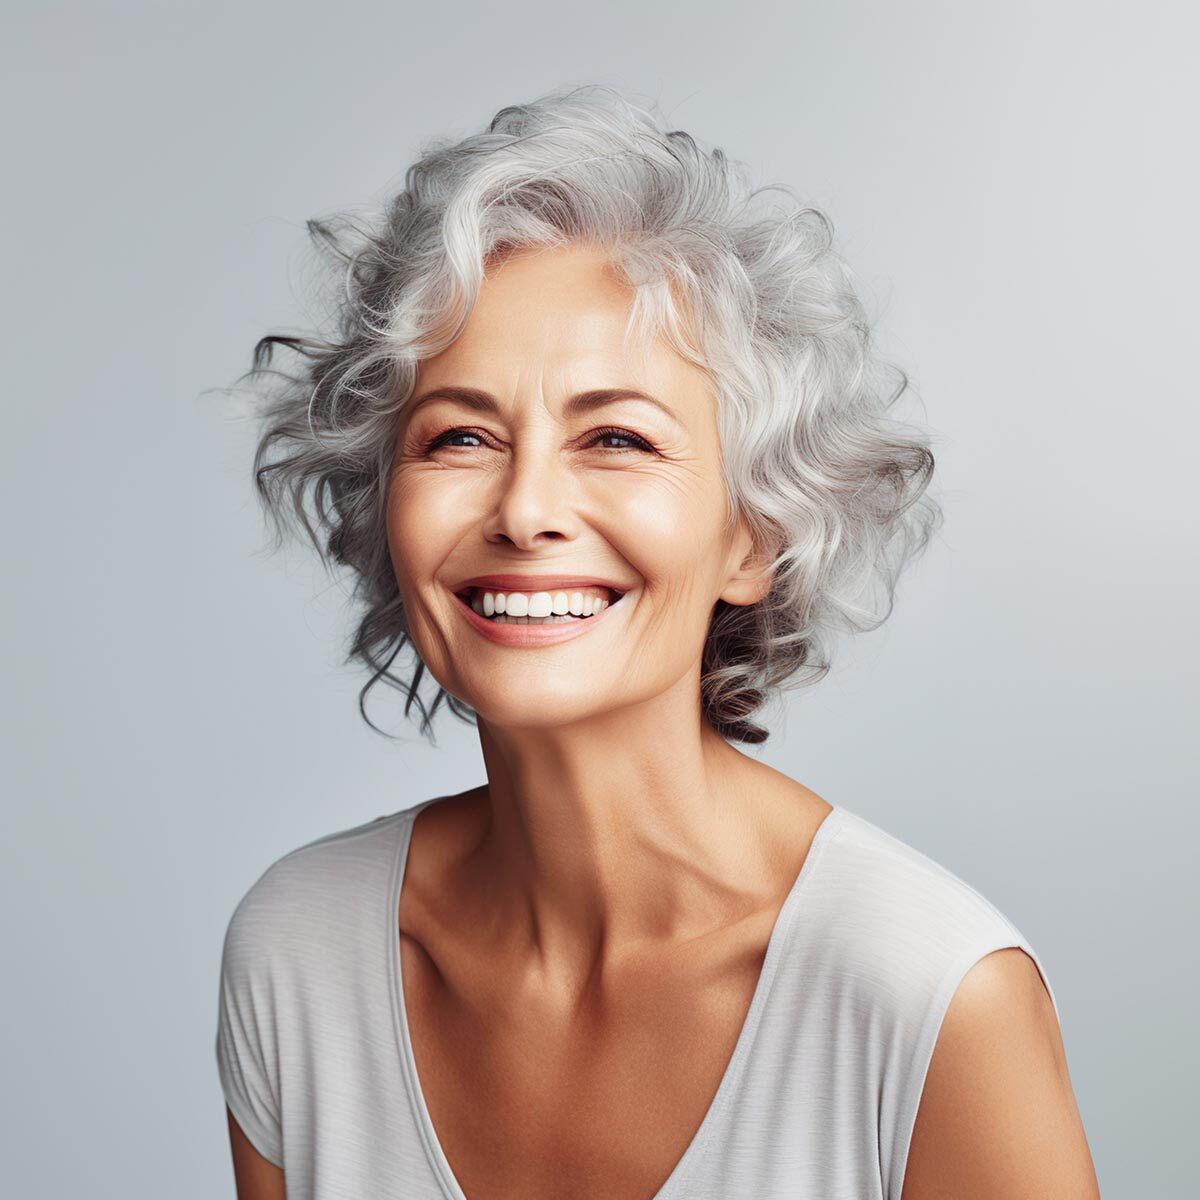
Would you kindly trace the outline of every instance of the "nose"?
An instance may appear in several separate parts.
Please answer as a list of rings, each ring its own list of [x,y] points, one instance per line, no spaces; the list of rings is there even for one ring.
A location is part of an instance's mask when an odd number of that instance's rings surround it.
[[[488,541],[508,541],[520,549],[535,549],[542,541],[566,539],[575,536],[576,524],[572,511],[574,485],[559,445],[559,434],[550,427],[529,433],[514,447],[504,468],[494,481],[495,493],[494,506],[487,519],[484,532]]]

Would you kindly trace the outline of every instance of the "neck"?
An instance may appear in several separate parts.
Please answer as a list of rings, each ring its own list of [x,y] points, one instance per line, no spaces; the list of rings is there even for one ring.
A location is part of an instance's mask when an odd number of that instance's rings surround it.
[[[478,720],[488,784],[474,793],[470,848],[455,866],[463,918],[492,944],[536,962],[539,973],[556,975],[564,988],[593,974],[600,963],[617,960],[628,948],[679,943],[727,927],[757,907],[780,901],[797,868],[797,826],[812,815],[797,799],[803,788],[735,749],[701,719],[698,692],[682,683],[676,692],[580,723],[501,729]]]

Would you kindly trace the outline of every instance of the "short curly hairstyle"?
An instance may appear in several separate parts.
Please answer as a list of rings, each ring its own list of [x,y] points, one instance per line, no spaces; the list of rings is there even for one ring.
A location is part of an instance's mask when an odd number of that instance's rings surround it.
[[[825,676],[836,631],[874,629],[892,612],[897,574],[927,543],[942,513],[926,492],[934,465],[926,435],[886,414],[909,385],[905,372],[876,358],[867,320],[826,216],[781,185],[751,186],[745,168],[717,148],[706,151],[685,131],[667,131],[655,108],[607,86],[585,84],[500,110],[482,133],[432,142],[405,174],[403,190],[364,218],[345,213],[306,224],[330,268],[329,332],[323,336],[267,335],[258,342],[246,375],[261,406],[262,431],[254,461],[255,485],[280,542],[293,520],[327,563],[349,567],[363,611],[346,662],[359,658],[373,672],[358,696],[363,720],[367,693],[380,679],[405,693],[433,744],[432,717],[444,697],[456,716],[473,723],[476,711],[441,687],[428,708],[418,693],[425,667],[411,638],[386,537],[387,495],[399,415],[415,386],[418,364],[448,346],[465,328],[488,265],[512,250],[585,243],[603,246],[634,290],[628,330],[655,333],[710,376],[715,397],[730,529],[740,513],[773,559],[770,592],[753,606],[716,601],[701,659],[701,700],[705,719],[727,739],[761,744],[769,733],[750,718],[776,690],[810,684]],[[406,644],[412,647],[414,671],[403,681],[388,670]],[[289,373],[270,366],[276,346],[296,354],[299,369]],[[898,379],[890,393],[882,382],[890,370]]]

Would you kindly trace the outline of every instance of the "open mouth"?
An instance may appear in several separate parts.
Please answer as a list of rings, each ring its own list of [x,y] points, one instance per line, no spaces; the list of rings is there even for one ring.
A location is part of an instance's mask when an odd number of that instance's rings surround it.
[[[557,625],[590,620],[621,599],[623,593],[611,588],[591,588],[585,593],[581,593],[582,603],[571,603],[574,594],[564,588],[561,592],[535,593],[539,595],[552,595],[565,594],[568,598],[567,612],[558,612],[552,607],[549,614],[536,615],[486,612],[484,602],[484,593],[495,590],[478,587],[471,587],[455,593],[457,599],[472,610],[480,618],[501,624]],[[542,609],[546,607],[543,603],[533,606]]]

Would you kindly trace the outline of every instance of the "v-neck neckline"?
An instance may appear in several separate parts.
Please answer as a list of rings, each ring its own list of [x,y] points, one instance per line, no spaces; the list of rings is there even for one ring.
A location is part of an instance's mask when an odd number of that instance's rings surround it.
[[[726,1102],[735,1089],[755,1037],[804,884],[812,877],[824,850],[843,821],[846,810],[834,805],[818,825],[804,860],[776,916],[751,1001],[728,1062],[714,1096],[692,1138],[652,1200],[675,1200],[683,1183],[703,1157]],[[425,1153],[446,1200],[475,1200],[466,1196],[453,1172],[434,1127],[417,1072],[405,1005],[399,935],[399,905],[415,820],[419,813],[444,797],[434,797],[402,813],[389,890],[386,958],[390,1004],[402,1072]]]

